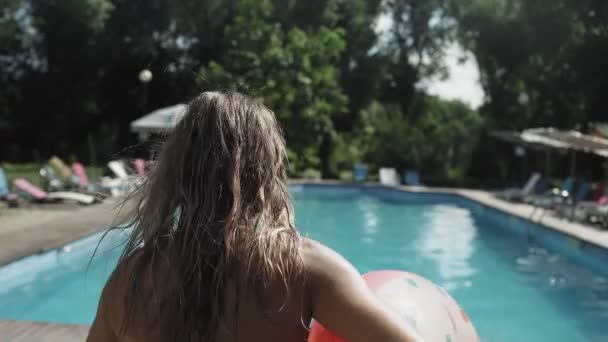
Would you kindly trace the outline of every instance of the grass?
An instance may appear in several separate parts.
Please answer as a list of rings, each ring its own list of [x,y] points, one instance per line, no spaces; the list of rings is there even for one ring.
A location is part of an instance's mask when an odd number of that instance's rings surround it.
[[[3,167],[6,173],[8,180],[9,184],[11,184],[15,178],[24,178],[29,181],[33,184],[43,188],[45,186],[43,178],[39,175],[40,165],[32,163],[25,164],[21,164],[3,163],[2,167]]]
[[[42,165],[35,163],[23,163],[19,164],[9,163],[3,163],[2,166],[6,173],[10,185],[15,178],[23,178],[31,182],[31,183],[44,189],[46,186],[45,180],[40,176],[39,171]],[[102,169],[99,167],[93,167],[87,166],[86,169],[90,182],[95,182],[102,174]]]

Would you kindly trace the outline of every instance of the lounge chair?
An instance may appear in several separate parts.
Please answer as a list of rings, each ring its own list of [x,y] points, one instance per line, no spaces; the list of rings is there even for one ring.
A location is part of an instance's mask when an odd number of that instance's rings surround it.
[[[5,173],[2,167],[0,167],[0,200],[5,201],[9,204],[9,206],[13,207],[18,205],[18,198],[15,194],[11,193],[9,188],[8,185],[8,181]]]
[[[587,183],[584,182],[580,184],[576,192],[572,192],[575,184],[574,178],[569,178],[564,181],[562,188],[558,189],[554,189],[547,194],[542,196],[535,196],[530,203],[535,207],[530,215],[531,220],[540,209],[541,214],[538,220],[542,220],[548,209],[564,212],[569,212],[568,216],[571,218],[573,214],[572,208],[580,201],[584,200],[589,194],[591,190],[591,186]]]
[[[56,174],[55,170],[50,165],[46,164],[41,167],[39,172],[40,176],[45,180],[47,185],[49,189],[58,191],[64,189],[64,183]]]
[[[353,173],[354,179],[357,182],[363,182],[367,181],[368,175],[368,166],[364,164],[355,164],[353,169]]]
[[[596,223],[602,220],[603,217],[607,211],[608,207],[608,196],[604,196],[595,201],[582,201],[576,204],[571,210],[569,214],[572,219],[584,222]],[[562,216],[566,216],[568,213],[556,210],[556,214]]]
[[[420,176],[418,171],[416,170],[406,170],[404,174],[404,182],[406,185],[413,186],[423,186],[423,185],[420,181]]]
[[[55,169],[60,177],[64,185],[70,186],[74,186],[78,185],[78,181],[77,177],[73,174],[71,169],[67,166],[65,162],[58,157],[54,156],[49,159],[49,165]]]
[[[129,178],[129,175],[126,169],[124,162],[116,160],[112,161],[111,161],[107,164],[109,169],[115,174],[116,178],[121,179],[125,179],[125,180]]]
[[[77,162],[72,164],[72,169],[73,173],[77,176],[78,180],[78,183],[81,188],[85,188],[86,187],[90,184],[89,182],[88,175],[87,175],[85,167],[80,163]]]
[[[542,178],[540,173],[533,173],[525,184],[522,188],[514,188],[506,189],[494,194],[498,198],[510,201],[521,201],[530,196],[533,195],[535,189],[537,185]]]
[[[91,183],[89,179],[84,166],[80,163],[77,162],[72,164],[72,168],[74,175],[76,175],[78,179],[78,183],[80,188],[81,189],[88,193],[97,195],[98,196],[104,196],[110,194],[111,189],[101,185],[97,184]]]
[[[122,196],[129,192],[133,187],[141,178],[129,175],[126,169],[124,162],[116,160],[108,162],[107,166],[113,172],[115,176],[114,178],[108,177],[103,177],[101,181],[101,185],[106,188],[110,189],[112,195],[116,197],[118,196]]]
[[[145,161],[142,159],[139,158],[134,160],[134,164],[137,175],[141,177],[145,177],[146,175],[145,165]]]
[[[575,212],[575,217],[578,219],[583,219],[587,222],[600,224],[603,229],[608,229],[608,204],[603,204],[605,205],[600,205],[592,206],[582,209],[585,211],[580,212],[579,211],[578,207]]]
[[[608,195],[606,195],[605,190],[606,185],[604,182],[600,182],[595,185],[591,196],[592,200],[580,201],[573,207],[569,213],[572,219],[584,222],[597,223],[603,220],[606,212],[606,208],[608,208]],[[557,215],[566,216],[566,214],[557,208],[556,213]]]
[[[26,180],[22,178],[16,178],[13,182],[16,188],[30,196],[34,201],[41,202],[49,202],[61,200],[70,200],[78,202],[82,204],[92,204],[96,202],[97,198],[93,196],[85,194],[74,192],[65,191],[49,192],[48,193]]]
[[[595,202],[599,201],[603,196],[604,198],[606,194],[605,189],[606,191],[606,183],[604,182],[597,182],[592,192],[592,200]]]
[[[386,185],[395,186],[400,184],[399,179],[397,172],[394,168],[380,168],[379,173],[379,178],[380,182],[382,185]]]
[[[584,200],[588,197],[591,192],[592,188],[590,184],[584,182],[579,185],[578,188],[572,196],[566,197],[562,203],[558,203],[553,206],[553,210],[555,211],[556,215],[562,217],[566,217],[570,219],[574,218],[576,209],[580,204],[585,202]]]
[[[524,202],[531,204],[538,207],[546,208],[550,208],[557,204],[563,203],[572,196],[573,191],[575,184],[575,180],[572,176],[565,179],[560,188],[554,188],[547,192],[541,195],[533,195],[524,197]]]

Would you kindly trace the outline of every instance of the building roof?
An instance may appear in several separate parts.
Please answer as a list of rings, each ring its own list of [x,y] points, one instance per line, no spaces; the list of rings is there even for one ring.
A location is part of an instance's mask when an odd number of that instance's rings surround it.
[[[174,128],[183,116],[186,110],[187,106],[181,103],[175,105],[158,109],[132,122],[130,126],[131,131],[139,134],[160,133],[169,131]]]
[[[604,157],[608,157],[608,139],[592,135],[585,134],[572,130],[560,130],[551,127],[547,128],[539,128],[527,129],[521,132],[513,131],[495,131],[490,134],[499,139],[513,143],[535,148],[545,149],[550,148],[562,150],[572,150],[595,154]]]

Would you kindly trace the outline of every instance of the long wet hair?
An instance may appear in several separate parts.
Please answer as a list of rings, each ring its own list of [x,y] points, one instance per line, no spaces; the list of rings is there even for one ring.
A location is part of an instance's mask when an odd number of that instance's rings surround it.
[[[293,212],[287,185],[287,166],[285,142],[274,115],[259,99],[232,92],[205,92],[190,102],[184,116],[162,146],[147,178],[134,194],[133,228],[120,262],[133,264],[126,292],[126,313],[122,329],[126,329],[144,308],[146,317],[155,317],[156,322],[147,322],[158,327],[163,341],[213,341],[224,322],[226,289],[228,282],[244,285],[249,293],[259,294],[273,284],[283,284],[288,296],[290,283],[302,275],[299,237],[293,222]],[[161,269],[167,273],[160,276],[150,276]]]

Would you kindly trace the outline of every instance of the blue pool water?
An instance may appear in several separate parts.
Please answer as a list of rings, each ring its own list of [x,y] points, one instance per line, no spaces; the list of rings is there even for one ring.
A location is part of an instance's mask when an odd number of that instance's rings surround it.
[[[321,241],[343,254],[362,272],[380,269],[402,269],[418,273],[445,287],[459,302],[472,319],[484,341],[497,342],[532,341],[608,341],[608,276],[603,271],[544,248],[542,238],[537,242],[502,226],[492,210],[480,210],[474,205],[446,196],[410,195],[403,197],[380,190],[366,191],[356,188],[316,187],[311,188],[291,187],[295,202],[297,223],[304,235]],[[0,319],[32,320],[71,323],[90,323],[93,319],[100,291],[116,261],[123,236],[111,233],[102,245],[100,253],[89,266],[89,258],[100,236],[94,236],[67,246],[60,250],[31,257],[0,268]]]

